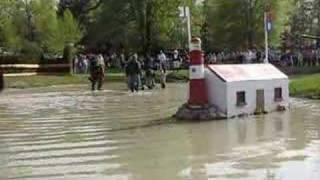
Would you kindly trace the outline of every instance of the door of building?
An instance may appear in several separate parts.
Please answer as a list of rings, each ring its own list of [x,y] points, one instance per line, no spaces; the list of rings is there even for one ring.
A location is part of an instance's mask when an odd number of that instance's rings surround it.
[[[259,114],[264,113],[265,109],[265,101],[264,90],[262,89],[258,90],[257,89],[256,96],[256,114],[257,112]]]

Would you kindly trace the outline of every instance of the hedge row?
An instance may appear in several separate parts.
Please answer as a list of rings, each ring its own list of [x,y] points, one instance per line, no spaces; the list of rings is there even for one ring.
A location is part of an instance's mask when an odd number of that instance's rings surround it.
[[[26,59],[25,57],[19,56],[0,56],[0,64],[64,64],[68,63],[67,61],[62,58],[50,59],[34,59],[30,58]]]
[[[71,70],[67,67],[51,67],[49,68],[3,68],[3,72],[6,74],[15,73],[35,73],[33,72],[42,73],[67,73]]]
[[[319,73],[320,71],[320,66],[300,67],[289,67],[291,66],[281,67],[282,66],[278,67],[281,71],[290,76],[292,75],[309,74]]]

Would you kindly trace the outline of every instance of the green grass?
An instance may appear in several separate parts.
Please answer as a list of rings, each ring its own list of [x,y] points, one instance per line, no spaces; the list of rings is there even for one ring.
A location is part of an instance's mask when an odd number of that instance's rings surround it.
[[[35,76],[13,77],[5,77],[5,84],[6,88],[10,88],[23,89],[28,88],[43,87],[47,87],[55,85],[60,85],[81,84],[88,84],[89,80],[88,79],[89,75],[72,75],[74,76],[68,75],[39,75]],[[105,81],[111,82],[118,81],[124,81],[125,79],[124,75],[122,74],[108,74],[106,78],[105,77]]]
[[[64,74],[66,75],[40,75],[34,76],[12,77],[5,77],[5,84],[6,88],[24,89],[29,88],[43,87],[47,87],[55,85],[60,85],[83,84],[88,84],[89,80],[88,79],[89,75],[70,75]],[[174,82],[187,81],[188,79],[188,71],[186,70],[181,70],[179,71],[169,72],[167,77],[167,81],[170,82]],[[107,71],[105,81],[108,82],[124,82],[126,79],[125,75],[120,71],[114,70],[110,69],[112,70]],[[157,75],[157,79],[159,77],[158,73]]]
[[[75,76],[67,75],[40,75],[36,76],[16,77],[5,77],[6,88],[15,88],[19,89],[39,87],[47,87],[55,85],[85,84],[89,83],[88,79],[88,75],[73,75]],[[296,97],[300,97],[316,99],[320,99],[320,73],[317,74],[307,75],[292,76],[290,82],[290,95]],[[188,70],[181,70],[177,71],[172,71],[168,73],[167,80],[169,82],[186,82],[188,79]],[[108,71],[105,81],[108,82],[124,82],[126,78],[124,74],[117,71]]]
[[[295,76],[291,77],[290,86],[290,94],[291,96],[309,98],[316,99],[320,99],[320,74],[313,74],[311,75],[303,75]]]
[[[306,74],[302,73],[305,75],[299,75],[291,76],[290,79],[290,87],[289,85],[290,96],[296,97],[300,97],[314,99],[320,99],[320,73],[312,74]],[[173,72],[170,74],[168,74],[168,81],[173,81],[173,82],[181,80],[183,81],[188,80],[188,70],[182,70],[178,72]],[[316,68],[318,73],[319,68]],[[305,71],[308,72],[310,71]]]
[[[172,71],[168,73],[167,78],[168,82],[186,81],[190,80],[189,79],[189,71],[187,70],[181,70],[177,71]]]
[[[171,83],[176,82],[187,82],[189,79],[189,71],[187,70],[181,70],[177,71],[169,71],[167,74],[167,82]],[[156,81],[159,82],[160,80],[160,74],[158,71],[156,74]]]

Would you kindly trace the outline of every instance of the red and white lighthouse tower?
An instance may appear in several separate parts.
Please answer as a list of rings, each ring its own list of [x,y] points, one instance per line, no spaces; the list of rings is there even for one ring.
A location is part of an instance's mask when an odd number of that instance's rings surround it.
[[[208,96],[206,87],[205,76],[204,56],[201,47],[201,40],[202,39],[194,37],[196,38],[192,38],[190,48],[190,64],[189,71],[190,81],[190,85],[188,105],[192,107],[202,107],[206,105],[208,105]]]

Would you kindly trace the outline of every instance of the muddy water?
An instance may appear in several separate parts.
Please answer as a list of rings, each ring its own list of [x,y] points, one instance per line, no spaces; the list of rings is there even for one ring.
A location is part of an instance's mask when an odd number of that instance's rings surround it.
[[[168,89],[134,94],[129,93],[120,85],[114,85],[113,89],[97,93],[86,91],[86,87],[61,87],[19,91],[10,91],[0,95],[0,179],[41,179],[50,180],[54,179],[81,180],[93,179],[124,180],[167,180],[184,179],[188,180],[223,179],[247,179],[316,180],[320,179],[320,101],[292,99],[292,106],[290,111],[283,113],[276,113],[264,116],[219,121],[196,123],[170,123],[168,117],[174,113],[185,97],[185,85],[170,85]]]

